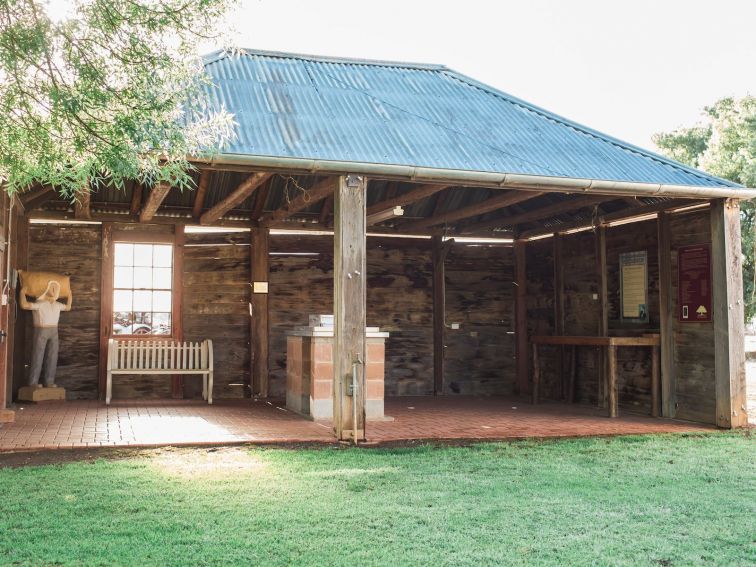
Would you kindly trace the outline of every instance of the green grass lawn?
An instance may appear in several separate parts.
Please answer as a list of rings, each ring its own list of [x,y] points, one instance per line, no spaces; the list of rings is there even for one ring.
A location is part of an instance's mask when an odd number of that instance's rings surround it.
[[[311,449],[301,450],[242,448],[161,450],[122,459],[0,469],[0,564],[251,565],[736,565],[756,565],[756,455],[754,439],[743,432],[684,436],[658,436],[483,444],[467,447],[428,447],[388,449]]]

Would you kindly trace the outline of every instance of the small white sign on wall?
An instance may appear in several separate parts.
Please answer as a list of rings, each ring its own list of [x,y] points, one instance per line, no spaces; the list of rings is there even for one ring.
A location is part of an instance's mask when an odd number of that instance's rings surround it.
[[[267,294],[269,289],[267,281],[254,281],[253,284],[253,293],[260,294]]]

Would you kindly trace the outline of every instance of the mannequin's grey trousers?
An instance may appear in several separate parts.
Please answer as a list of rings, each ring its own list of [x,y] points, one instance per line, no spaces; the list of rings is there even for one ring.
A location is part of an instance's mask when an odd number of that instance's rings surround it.
[[[58,327],[35,327],[33,336],[31,364],[29,376],[29,385],[33,386],[39,383],[40,374],[44,363],[44,369],[45,371],[43,380],[45,387],[54,384],[57,366],[59,345],[58,334]]]

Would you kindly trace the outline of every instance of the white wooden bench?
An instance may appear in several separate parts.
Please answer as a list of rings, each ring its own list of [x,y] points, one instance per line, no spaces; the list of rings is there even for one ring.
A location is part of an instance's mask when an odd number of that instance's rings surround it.
[[[203,375],[203,399],[212,405],[213,375],[213,349],[211,340],[206,340],[199,343],[164,340],[129,340],[109,339],[108,351],[106,398],[106,404],[110,404],[112,396],[112,379],[114,374],[161,375],[199,374]]]

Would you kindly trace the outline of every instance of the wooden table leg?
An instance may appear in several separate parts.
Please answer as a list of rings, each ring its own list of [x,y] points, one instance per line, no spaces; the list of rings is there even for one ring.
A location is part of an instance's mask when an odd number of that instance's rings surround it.
[[[617,346],[608,346],[608,381],[607,386],[609,402],[608,417],[613,418],[618,416],[618,403],[617,380]]]
[[[659,417],[660,413],[660,371],[659,367],[660,361],[660,350],[658,346],[652,347],[651,372],[651,417]]]
[[[538,348],[537,344],[533,344],[533,371],[532,394],[532,404],[538,404],[539,402],[540,369],[538,354]]]
[[[568,399],[569,403],[575,403],[576,377],[577,360],[576,357],[576,346],[572,344],[571,349],[570,360],[570,365],[569,384]]]

